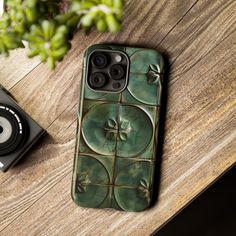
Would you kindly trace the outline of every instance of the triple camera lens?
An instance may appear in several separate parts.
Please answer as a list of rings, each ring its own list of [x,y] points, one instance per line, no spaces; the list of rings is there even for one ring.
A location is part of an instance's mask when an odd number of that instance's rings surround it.
[[[90,87],[95,90],[101,90],[115,92],[123,88],[126,84],[126,74],[128,63],[128,62],[127,58],[120,53],[99,51],[94,53],[93,53],[89,61],[90,62],[89,67],[88,82]]]

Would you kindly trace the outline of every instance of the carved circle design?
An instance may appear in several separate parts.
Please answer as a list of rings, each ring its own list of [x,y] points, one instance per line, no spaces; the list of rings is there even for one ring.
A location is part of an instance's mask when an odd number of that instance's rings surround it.
[[[76,192],[80,194],[76,194],[76,201],[78,201],[80,206],[87,207],[97,207],[101,205],[105,200],[109,192],[109,187],[104,184],[109,184],[110,180],[108,172],[105,166],[99,161],[95,158],[90,156],[81,156],[79,157],[78,168],[78,173],[76,179]]]
[[[160,58],[159,54],[155,51],[151,50],[141,50],[134,53],[130,58],[131,62],[130,76],[129,80],[128,89],[132,96],[139,101],[146,104],[153,105],[157,105],[159,96],[157,87],[159,83],[160,78],[159,74],[160,72],[159,61],[160,63]],[[157,64],[152,64],[155,63]]]
[[[130,188],[114,187],[114,192],[115,198],[117,203],[121,208],[122,209],[126,211],[135,211],[137,212],[142,211],[148,207],[149,205],[149,201],[148,199],[144,197],[140,197],[140,192],[138,188]]]
[[[84,116],[83,120],[82,121],[82,133],[85,141],[89,148],[93,150],[95,152],[99,154],[106,155],[114,155],[116,146],[116,142],[112,139],[108,139],[104,130],[106,126],[109,119],[114,118],[117,116],[118,112],[118,108],[119,108],[117,104],[110,104],[104,103],[92,107],[89,110]]]
[[[120,110],[120,115],[124,121],[129,121],[131,126],[128,139],[126,141],[122,141],[118,140],[117,142],[116,155],[120,157],[134,157],[144,152],[150,143],[153,135],[153,127],[151,119],[147,113],[142,109],[136,106],[128,105],[121,105]]]
[[[97,105],[91,108],[84,116],[82,123],[82,133],[85,141],[88,146],[94,151],[99,154],[108,155],[115,155],[122,157],[133,157],[143,152],[147,147],[151,141],[153,134],[153,127],[152,122],[149,116],[145,111],[140,108],[136,106],[128,105],[124,105],[109,103],[102,103],[104,104]]]
[[[151,166],[150,162],[146,161],[134,161],[130,160],[127,162],[122,164],[117,170],[117,175],[115,179],[114,195],[117,203],[123,210],[130,211],[141,211],[145,209],[149,206],[151,200],[150,179],[150,172],[152,172]]]

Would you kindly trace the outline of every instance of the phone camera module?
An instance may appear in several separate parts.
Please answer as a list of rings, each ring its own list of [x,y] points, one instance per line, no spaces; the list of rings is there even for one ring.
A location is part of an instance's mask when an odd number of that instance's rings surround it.
[[[112,79],[117,80],[123,79],[125,74],[125,72],[123,66],[119,64],[115,64],[111,66],[109,72],[110,75]]]
[[[88,64],[86,66],[86,81],[89,88],[96,92],[107,92],[116,93],[120,92],[124,90],[128,83],[129,63],[128,56],[121,51],[105,50],[100,50],[96,50],[89,54],[87,60]]]
[[[100,88],[104,86],[106,83],[106,79],[103,73],[101,73],[95,72],[97,73],[93,73],[90,77],[90,78],[89,82],[91,87],[97,89],[95,88]]]
[[[92,61],[95,67],[98,68],[104,68],[107,64],[108,61],[106,55],[102,54],[97,54],[93,57]]]

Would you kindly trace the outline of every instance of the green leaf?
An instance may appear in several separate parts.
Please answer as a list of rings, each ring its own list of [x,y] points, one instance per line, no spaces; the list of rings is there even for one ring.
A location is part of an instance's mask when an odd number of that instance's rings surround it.
[[[117,9],[122,10],[124,5],[124,1],[122,0],[113,0],[113,7]]]
[[[117,19],[114,14],[110,13],[111,14],[107,14],[106,17],[106,22],[108,26],[109,31],[115,33],[119,31],[121,27],[121,25],[119,21]]]
[[[103,19],[99,19],[101,20],[97,20],[96,25],[97,28],[99,32],[106,32],[108,28],[107,25],[106,21]]]
[[[51,52],[51,56],[56,60],[58,60],[62,59],[69,49],[69,46],[67,45],[65,46],[64,46],[57,50]]]
[[[44,20],[42,23],[42,27],[44,34],[45,40],[50,40],[53,35],[54,35],[55,29],[55,23],[51,21]]]
[[[53,70],[54,68],[55,70],[56,63],[53,57],[49,57],[48,62],[49,68]]]

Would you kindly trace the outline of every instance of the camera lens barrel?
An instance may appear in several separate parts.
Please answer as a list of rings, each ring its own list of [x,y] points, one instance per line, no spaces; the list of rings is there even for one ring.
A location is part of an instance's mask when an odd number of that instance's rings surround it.
[[[108,60],[106,55],[102,54],[96,54],[92,59],[92,61],[93,65],[97,68],[104,68],[107,64]]]
[[[13,107],[4,104],[0,104],[0,156],[3,156],[8,154],[12,152],[16,149],[23,145],[26,139],[27,133],[27,124],[25,120],[19,111]]]
[[[92,88],[99,88],[103,87],[106,83],[106,79],[103,73],[99,73],[97,72],[95,73],[94,73],[90,76],[89,83]]]
[[[125,77],[125,72],[123,66],[119,64],[115,64],[111,66],[109,72],[110,75],[112,79],[117,80],[123,79],[124,75]]]

